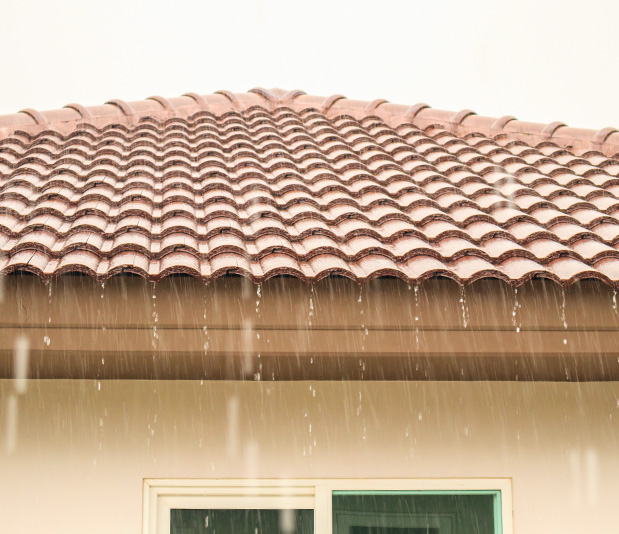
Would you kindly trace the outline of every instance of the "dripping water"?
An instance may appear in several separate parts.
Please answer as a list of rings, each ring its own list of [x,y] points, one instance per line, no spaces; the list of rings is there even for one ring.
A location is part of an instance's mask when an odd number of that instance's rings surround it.
[[[262,294],[261,293],[261,284],[258,284],[256,294],[257,298],[256,303],[255,314],[256,312],[256,324],[259,324],[259,320],[261,316],[261,311],[260,306]],[[256,339],[260,340],[260,332],[256,331]]]
[[[415,335],[416,345],[416,349],[419,350],[419,330],[420,310],[419,287],[416,283],[413,287],[415,310],[414,315]],[[411,286],[408,286],[409,291],[411,288]]]
[[[48,291],[48,318],[47,323],[48,327],[51,327],[52,319],[52,285],[51,281],[46,281],[45,283],[47,287]],[[43,340],[46,346],[50,346],[51,340],[49,334],[49,329],[44,336]]]
[[[307,323],[309,329],[312,325],[312,321],[314,313],[314,285],[310,283],[310,292],[309,303],[308,314]]]
[[[27,388],[28,369],[29,359],[29,344],[28,339],[24,336],[20,336],[16,339],[14,351],[14,373],[15,383],[14,381],[15,392],[20,395],[25,393]]]
[[[157,326],[159,318],[157,310],[157,301],[156,286],[156,282],[153,282],[151,288],[152,286],[151,299],[151,303],[152,315],[151,313],[152,321],[152,347],[155,351],[159,337]]]
[[[568,326],[568,324],[566,318],[566,297],[565,290],[566,289],[562,288],[562,301],[560,309],[560,314],[562,323],[563,323],[564,330],[567,330]],[[567,346],[567,338],[563,338],[563,344]]]
[[[517,333],[519,333],[521,329],[521,325],[518,320],[518,312],[521,306],[521,305],[518,299],[518,290],[517,286],[514,290],[514,306],[512,312],[512,323],[515,328]]]
[[[14,391],[9,396],[6,403],[6,426],[5,430],[6,440],[6,449],[8,454],[14,453],[17,448],[17,437],[18,433],[17,429],[18,417],[18,398],[26,393],[28,384],[29,344],[27,338],[20,335],[16,340],[13,353],[14,362]]]
[[[205,282],[204,285],[203,308],[203,325],[202,329],[203,335],[203,350],[205,356],[209,348],[209,339],[210,341],[207,325],[207,317],[208,295],[208,282]]]
[[[466,300],[466,290],[464,286],[461,286],[460,291],[460,297],[459,301],[461,306],[463,326],[466,329],[468,326],[470,320],[468,306]]]
[[[363,315],[364,315],[363,300],[363,285],[360,285],[360,289],[359,296],[357,301],[359,305],[360,322],[361,336],[361,352],[364,352],[367,338],[369,334],[368,328],[366,326]]]

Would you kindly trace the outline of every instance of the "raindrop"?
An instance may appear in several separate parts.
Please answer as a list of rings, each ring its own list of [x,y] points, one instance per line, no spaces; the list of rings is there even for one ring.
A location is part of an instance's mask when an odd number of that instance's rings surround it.
[[[599,464],[597,452],[593,449],[588,449],[585,454],[586,493],[589,506],[596,506],[598,499],[599,475]]]
[[[47,336],[44,336],[43,340],[46,345],[49,346],[51,341],[49,337],[49,336],[45,335]]]
[[[421,421],[422,421],[423,417],[423,415],[420,411],[418,414],[418,420]]]
[[[565,330],[568,326],[566,318],[566,299],[565,290],[566,289],[562,288],[562,302],[560,310],[561,314],[561,319]]]
[[[156,298],[157,298],[156,291],[156,282],[153,282],[152,285],[152,296],[151,294],[153,300],[152,305],[152,317],[153,321],[152,332],[153,339],[152,340],[152,348],[156,350],[156,343],[159,337],[157,330],[158,316]]]
[[[284,509],[280,511],[279,518],[279,529],[282,534],[291,534],[296,532],[296,521],[294,511],[290,509]]]
[[[237,396],[231,396],[228,401],[228,415],[227,419],[228,423],[227,444],[227,449],[230,456],[235,457],[238,455],[239,449],[239,435],[240,403]]]
[[[514,288],[514,306],[512,312],[512,323],[515,328],[517,333],[519,333],[521,328],[518,319],[518,312],[521,307],[521,305],[518,299],[518,288]]]
[[[617,302],[617,293],[616,288],[614,291],[613,289],[612,306],[615,313],[616,313],[618,309]]]
[[[105,282],[101,282],[101,293],[100,298],[103,299],[104,297]]]
[[[415,327],[416,349],[419,350],[419,325],[418,323],[420,315],[419,306],[419,285],[415,285],[413,289],[414,293],[415,309],[415,317],[414,315]],[[409,287],[410,290],[410,286]]]
[[[11,454],[15,452],[17,445],[17,412],[18,408],[17,403],[17,395],[11,394],[8,398],[6,404],[6,445],[7,453]]]
[[[258,315],[260,314],[260,304],[262,295],[261,294],[261,284],[258,284],[257,289],[256,295],[257,295],[256,305],[256,309],[255,310]]]
[[[461,292],[459,301],[461,305],[463,323],[463,327],[466,328],[468,327],[469,319],[469,312],[468,307],[466,301],[466,291],[464,286],[460,287]]]
[[[52,314],[51,316],[52,310],[52,285],[50,281],[46,282],[48,289],[48,309],[49,313],[48,320],[48,324],[51,324],[52,320]]]
[[[204,290],[203,313],[203,325],[202,330],[204,337],[203,349],[205,354],[207,353],[209,346],[209,335],[207,325],[207,308],[208,302],[207,298],[208,282],[204,282]]]
[[[28,340],[25,336],[19,336],[16,341],[14,352],[14,362],[15,392],[18,394],[25,394],[27,388],[29,351]]]
[[[310,328],[312,324],[312,320],[314,312],[314,305],[313,301],[314,295],[314,286],[312,283],[310,286],[310,291],[309,306],[307,323]]]

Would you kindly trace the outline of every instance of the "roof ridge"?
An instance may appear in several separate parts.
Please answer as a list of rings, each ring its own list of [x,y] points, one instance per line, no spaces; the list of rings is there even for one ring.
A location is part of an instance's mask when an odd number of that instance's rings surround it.
[[[113,98],[102,105],[88,106],[71,103],[60,109],[41,112],[30,108],[11,114],[0,115],[0,140],[19,132],[35,135],[45,130],[53,130],[66,134],[85,124],[100,128],[113,124],[122,124],[132,127],[145,117],[151,117],[164,121],[171,118],[189,119],[193,115],[201,111],[211,111],[215,116],[230,112],[242,112],[257,106],[273,111],[279,107],[291,107],[296,113],[313,107],[327,116],[337,116],[346,113],[358,119],[375,116],[394,127],[410,122],[421,129],[442,128],[460,135],[477,132],[492,137],[503,135],[532,144],[550,142],[578,153],[597,151],[607,156],[619,155],[619,129],[608,127],[599,130],[569,127],[559,120],[548,124],[521,121],[509,114],[499,118],[477,115],[473,110],[450,111],[435,109],[426,104],[407,105],[393,104],[382,98],[371,101],[354,100],[338,94],[330,96],[311,96],[300,90],[266,89],[258,87],[243,93],[235,93],[225,90],[202,96],[196,93],[186,93],[179,97],[168,98],[152,96],[144,100],[129,102]]]

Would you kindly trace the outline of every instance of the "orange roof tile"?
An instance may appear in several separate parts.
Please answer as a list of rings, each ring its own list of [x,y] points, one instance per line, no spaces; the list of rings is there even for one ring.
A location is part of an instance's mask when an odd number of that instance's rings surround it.
[[[396,276],[414,283],[439,274],[465,284],[484,277],[496,277],[516,285],[538,275],[565,284],[592,277],[619,288],[619,132],[610,128],[598,131],[570,128],[559,122],[546,125],[478,116],[470,110],[447,112],[424,105],[400,106],[379,99],[369,103],[336,97],[313,97],[297,91],[255,89],[243,95],[222,91],[205,97],[193,93],[170,99],[155,97],[131,104],[116,99],[95,108],[71,104],[62,109],[43,113],[31,110],[0,117],[0,274],[25,269],[46,278],[77,270],[102,279],[127,271],[155,280],[176,272],[206,278],[236,273],[260,281],[282,273],[314,281],[333,273],[361,281],[380,276]]]

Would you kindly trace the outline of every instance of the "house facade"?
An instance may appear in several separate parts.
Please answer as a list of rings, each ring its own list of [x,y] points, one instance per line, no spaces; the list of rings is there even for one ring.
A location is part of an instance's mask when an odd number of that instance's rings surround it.
[[[355,534],[428,534],[609,531],[614,527],[619,486],[619,348],[616,288],[619,277],[619,161],[619,133],[481,117],[468,110],[455,113],[416,106],[308,96],[301,92],[257,89],[244,94],[189,95],[85,108],[76,104],[45,113],[28,110],[0,118],[0,394],[4,441],[0,450],[0,499],[4,526],[10,532],[132,532],[178,534],[280,532]]]

